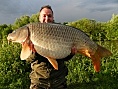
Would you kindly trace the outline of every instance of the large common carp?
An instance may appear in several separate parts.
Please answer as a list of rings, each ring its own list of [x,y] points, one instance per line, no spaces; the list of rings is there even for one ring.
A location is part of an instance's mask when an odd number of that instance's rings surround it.
[[[71,53],[71,49],[73,48],[76,49],[75,53],[79,53],[84,55],[92,59],[93,64],[95,69],[97,73],[98,72],[100,71],[100,59],[103,57],[111,55],[111,52],[105,48],[100,46],[93,41],[82,31],[73,27],[67,26],[61,24],[45,23],[31,23],[17,29],[8,35],[7,39],[10,41],[15,42],[21,43],[22,45],[21,55],[20,56],[22,60],[28,58],[28,56],[32,53],[30,52],[35,52],[35,51],[41,55],[47,58],[52,65],[55,69],[58,69],[58,64],[56,60],[57,59],[61,59],[66,57]]]

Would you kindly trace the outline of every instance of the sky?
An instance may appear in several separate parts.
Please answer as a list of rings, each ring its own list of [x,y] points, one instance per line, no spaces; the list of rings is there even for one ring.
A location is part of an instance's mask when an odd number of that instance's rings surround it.
[[[112,14],[118,14],[118,0],[0,0],[0,24],[13,24],[17,18],[20,18],[20,16],[26,15],[30,16],[39,12],[40,8],[45,5],[50,5],[52,8],[54,12],[54,18],[56,22],[62,22],[60,23],[66,22],[70,22],[82,19],[82,18],[86,18],[102,22],[105,22],[110,20],[112,16]]]

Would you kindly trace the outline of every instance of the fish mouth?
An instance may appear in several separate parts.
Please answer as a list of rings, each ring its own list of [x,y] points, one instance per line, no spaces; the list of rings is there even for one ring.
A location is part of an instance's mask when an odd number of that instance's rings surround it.
[[[15,38],[14,40],[13,38],[8,36],[7,38],[8,42],[15,42]]]
[[[13,41],[13,39],[12,38],[8,36],[7,39],[9,41]]]
[[[11,41],[13,44],[13,40],[7,37],[8,42],[8,46],[9,45]]]

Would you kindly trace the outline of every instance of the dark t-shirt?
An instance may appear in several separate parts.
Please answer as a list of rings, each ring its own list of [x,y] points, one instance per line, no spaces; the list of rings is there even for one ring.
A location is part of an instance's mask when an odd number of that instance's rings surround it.
[[[74,55],[70,55],[63,59],[57,59],[58,66],[58,70],[55,70],[48,60],[48,59],[42,56],[37,53],[32,53],[29,58],[28,58],[25,60],[30,61],[32,66],[31,66],[32,68],[34,64],[40,65],[37,67],[43,67],[41,68],[40,68],[36,71],[40,71],[40,69],[45,70],[43,71],[48,71],[49,75],[48,78],[52,78],[57,77],[61,75],[66,76],[68,72],[68,70],[66,66],[65,65],[64,61],[67,61],[71,59]]]

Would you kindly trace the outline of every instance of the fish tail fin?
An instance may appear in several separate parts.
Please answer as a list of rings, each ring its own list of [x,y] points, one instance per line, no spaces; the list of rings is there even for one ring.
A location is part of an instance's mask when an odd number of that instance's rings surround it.
[[[112,55],[112,53],[107,49],[99,45],[98,44],[98,49],[97,50],[100,56],[102,57],[106,57]]]
[[[110,51],[103,47],[99,45],[98,46],[98,47],[94,55],[91,55],[91,57],[94,67],[95,71],[98,72],[100,71],[100,59],[104,57],[106,57],[112,55],[112,53]]]

